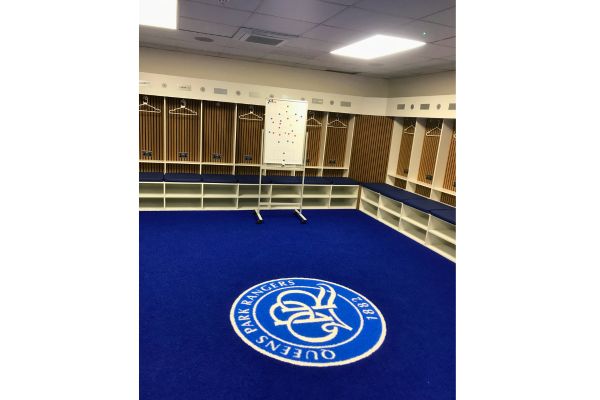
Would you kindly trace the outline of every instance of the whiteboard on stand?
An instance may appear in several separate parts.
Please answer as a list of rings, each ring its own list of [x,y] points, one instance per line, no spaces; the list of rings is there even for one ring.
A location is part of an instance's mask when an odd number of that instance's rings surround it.
[[[282,166],[304,166],[306,135],[306,126],[308,107],[307,101],[280,99],[268,99],[266,104],[265,115],[263,161],[264,164],[276,164]]]

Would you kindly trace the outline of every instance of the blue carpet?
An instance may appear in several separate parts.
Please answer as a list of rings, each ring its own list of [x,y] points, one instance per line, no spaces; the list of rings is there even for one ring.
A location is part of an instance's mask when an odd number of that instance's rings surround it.
[[[196,212],[140,212],[140,400],[259,399],[263,400],[368,399],[438,400],[455,398],[455,264],[447,260],[399,233],[356,210],[309,210],[304,213],[310,221],[304,225],[289,211],[263,211],[264,224],[256,225],[252,211]],[[237,336],[229,322],[229,311],[236,297],[254,284],[273,279],[299,276],[322,279],[347,286],[368,297],[384,315],[387,325],[387,336],[380,349],[370,356],[353,364],[324,368],[294,366],[265,356],[252,349]]]

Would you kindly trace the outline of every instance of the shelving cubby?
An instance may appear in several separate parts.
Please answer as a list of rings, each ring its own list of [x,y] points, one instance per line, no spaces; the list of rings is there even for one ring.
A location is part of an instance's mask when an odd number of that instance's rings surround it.
[[[333,185],[331,191],[331,197],[334,198],[357,198],[359,189],[359,186],[343,186]]]
[[[165,197],[165,208],[168,209],[187,210],[185,209],[194,210],[198,210],[202,209],[202,198],[184,197]]]
[[[146,197],[140,197],[139,200],[139,208],[142,210],[159,210],[164,209],[164,198],[162,197],[158,198]]]
[[[356,197],[352,198],[343,198],[345,197],[340,198],[332,197],[330,200],[330,208],[341,209],[356,209],[357,207],[357,199]]]
[[[165,197],[170,198],[177,198],[175,197],[184,198],[192,197],[195,198],[202,197],[203,193],[201,183],[186,183],[168,182],[164,184],[165,188]]]
[[[162,198],[164,195],[164,182],[139,182],[139,198]]]
[[[203,183],[203,196],[205,199],[212,198],[237,198],[238,192],[238,184],[230,184],[208,183]]]
[[[317,198],[329,198],[332,190],[332,186],[322,185],[305,185],[304,188],[303,197],[306,198],[314,197]]]
[[[237,198],[235,197],[225,198],[227,197],[219,198],[203,197],[203,209],[208,210],[226,210],[237,209]]]

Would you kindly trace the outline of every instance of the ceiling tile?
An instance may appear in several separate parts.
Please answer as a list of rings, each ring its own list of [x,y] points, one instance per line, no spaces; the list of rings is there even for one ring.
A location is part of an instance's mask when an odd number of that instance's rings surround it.
[[[401,27],[412,21],[410,19],[381,14],[355,8],[347,8],[346,10],[324,22],[324,25],[342,28],[357,30],[372,34],[395,34],[401,31]]]
[[[454,6],[453,8],[434,14],[427,16],[423,20],[452,27],[456,27],[456,9]]]
[[[304,48],[329,52],[336,49],[336,48],[340,47],[338,43],[324,41],[302,37],[291,39],[285,42],[285,46],[287,47]]]
[[[229,8],[247,11],[254,11],[260,4],[261,0],[229,0],[221,4],[218,0],[191,0],[194,2],[207,4],[216,6],[224,8]]]
[[[355,4],[355,7],[368,10],[374,11],[388,15],[392,15],[417,19],[449,8],[455,6],[455,0],[390,0],[363,0]]]
[[[455,56],[455,48],[440,46],[433,44],[427,44],[427,45],[417,48],[408,51],[414,55],[427,58],[441,58]]]
[[[200,33],[215,35],[226,36],[230,37],[234,35],[237,31],[238,27],[231,26],[227,25],[219,24],[182,17],[179,17],[179,30],[185,30]]]
[[[452,47],[456,47],[456,38],[454,37],[451,38],[435,42],[436,46],[437,45]]]
[[[358,2],[360,0],[319,0],[322,2],[328,3],[332,3],[350,6]]]
[[[302,35],[304,37],[321,40],[322,41],[329,41],[342,44],[346,44],[366,38],[368,35],[363,32],[354,31],[341,28],[331,27],[323,25],[319,25]]]
[[[288,34],[295,35],[299,35],[309,30],[315,26],[315,24],[307,22],[259,14],[254,14],[245,22],[244,26],[264,30]]]
[[[179,13],[180,17],[192,18],[209,22],[229,25],[234,26],[240,26],[249,18],[251,14],[250,12],[209,5],[188,1],[179,1]]]
[[[263,0],[257,11],[259,13],[299,20],[311,22],[315,23],[319,23],[329,18],[343,10],[344,6],[321,2],[314,0],[305,0],[301,1],[295,0]]]
[[[452,37],[456,35],[455,28],[427,22],[419,21],[414,21],[402,27],[401,34],[402,36],[410,39],[421,40],[428,42],[433,42]],[[426,32],[425,37],[422,33]]]

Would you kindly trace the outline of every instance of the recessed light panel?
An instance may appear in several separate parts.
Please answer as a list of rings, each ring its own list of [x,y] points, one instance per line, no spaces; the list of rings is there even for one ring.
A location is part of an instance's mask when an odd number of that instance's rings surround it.
[[[332,54],[369,60],[408,50],[425,45],[424,42],[396,37],[383,35],[375,35],[368,38],[338,49],[331,52]]]
[[[140,25],[164,28],[169,29],[177,29],[177,0],[140,0]]]

